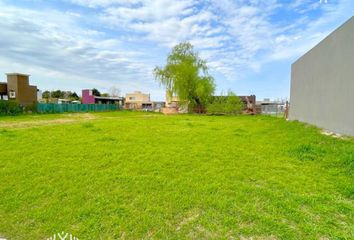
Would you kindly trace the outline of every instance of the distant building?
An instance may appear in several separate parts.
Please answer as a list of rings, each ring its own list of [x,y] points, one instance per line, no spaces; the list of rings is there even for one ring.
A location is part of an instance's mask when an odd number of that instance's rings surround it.
[[[333,32],[313,48],[292,64],[291,71],[291,87],[289,117],[290,120],[297,120],[315,125],[337,133],[354,136],[354,113],[353,109],[354,99],[353,97],[354,91],[354,16]]]
[[[29,75],[17,73],[8,73],[7,76],[7,82],[0,83],[0,99],[3,100],[12,100],[23,106],[24,106],[37,103],[37,88],[38,87],[29,85]]]
[[[257,101],[257,107],[259,107],[262,114],[275,115],[284,113],[286,107],[286,101],[282,100],[276,101],[272,101],[268,98],[266,98],[262,101]]]
[[[163,107],[162,112],[165,114],[172,114],[183,113],[187,113],[188,111],[188,104],[179,100],[178,96],[170,96],[166,90],[166,94],[165,97],[166,97],[164,109]]]
[[[170,96],[167,92],[166,94],[166,99],[165,106],[169,108],[177,108],[180,102],[179,98],[176,96]]]
[[[57,103],[60,104],[69,104],[73,101],[72,100],[68,99],[63,99],[59,98],[58,100],[57,98]]]
[[[135,91],[134,93],[130,93],[126,94],[125,103],[124,105],[126,109],[137,110],[150,110],[150,111],[154,110],[154,104],[150,99],[150,94],[145,94],[139,91]]]
[[[165,106],[165,102],[163,101],[154,101],[153,104],[153,110],[156,112],[161,112],[162,110]]]
[[[39,102],[43,100],[43,97],[42,96],[43,92],[41,90],[37,89],[37,101]]]
[[[84,89],[83,91],[82,89],[82,103],[85,104],[114,104],[118,105],[123,106],[124,100],[122,97],[107,97],[95,96],[93,95],[93,91],[88,89]]]

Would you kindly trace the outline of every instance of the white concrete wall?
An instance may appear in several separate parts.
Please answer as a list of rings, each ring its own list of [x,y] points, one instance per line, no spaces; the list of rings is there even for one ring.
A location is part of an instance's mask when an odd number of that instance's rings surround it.
[[[337,133],[354,136],[354,16],[303,56],[292,65],[291,80],[291,89],[289,119],[310,123],[322,128],[333,131]]]

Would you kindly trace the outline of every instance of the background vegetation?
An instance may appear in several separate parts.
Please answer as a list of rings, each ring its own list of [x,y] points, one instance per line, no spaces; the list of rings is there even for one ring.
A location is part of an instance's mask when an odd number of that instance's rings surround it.
[[[215,96],[211,98],[211,102],[207,105],[207,112],[210,114],[221,115],[226,114],[231,115],[240,114],[244,108],[244,105],[240,98],[234,93],[230,90],[226,96],[221,95],[219,96]]]
[[[23,108],[20,107],[16,102],[12,101],[4,100],[0,100],[0,116],[13,115],[11,116],[17,115],[23,113]]]
[[[50,91],[47,90],[42,93],[42,97],[45,99],[55,98],[62,99],[79,100],[79,97],[76,92],[66,91],[59,90],[51,91]]]

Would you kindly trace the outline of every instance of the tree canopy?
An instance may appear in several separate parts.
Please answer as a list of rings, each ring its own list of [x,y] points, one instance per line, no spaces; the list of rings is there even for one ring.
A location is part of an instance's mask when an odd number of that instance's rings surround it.
[[[204,111],[215,90],[215,86],[213,76],[209,75],[207,66],[205,61],[200,58],[190,43],[186,42],[179,44],[173,48],[171,52],[168,56],[166,65],[162,68],[158,67],[154,68],[154,74],[157,81],[166,88],[168,96],[177,96],[181,102],[188,104],[189,111],[196,111],[200,112]]]
[[[53,98],[61,98],[74,100],[78,100],[79,98],[78,94],[76,92],[66,91],[59,90],[49,91],[47,90],[42,93],[42,97],[46,99]]]
[[[101,95],[100,91],[95,88],[92,89],[92,94],[95,96],[101,96]]]

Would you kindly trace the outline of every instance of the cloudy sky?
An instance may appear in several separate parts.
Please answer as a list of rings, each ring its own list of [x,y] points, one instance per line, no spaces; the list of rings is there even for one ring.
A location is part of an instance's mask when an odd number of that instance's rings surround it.
[[[97,88],[104,92],[114,85],[124,93],[137,90],[151,93],[153,100],[163,100],[164,92],[155,81],[152,74],[153,67],[164,65],[167,54],[174,45],[182,41],[191,41],[202,58],[207,60],[210,71],[216,80],[218,92],[230,89],[240,95],[256,94],[258,99],[289,97],[290,64],[354,14],[354,0],[190,0],[8,0],[0,0],[0,81],[5,79],[5,72],[19,72],[31,74],[31,83],[37,85],[41,89],[51,89],[74,90],[80,92],[82,88]]]

